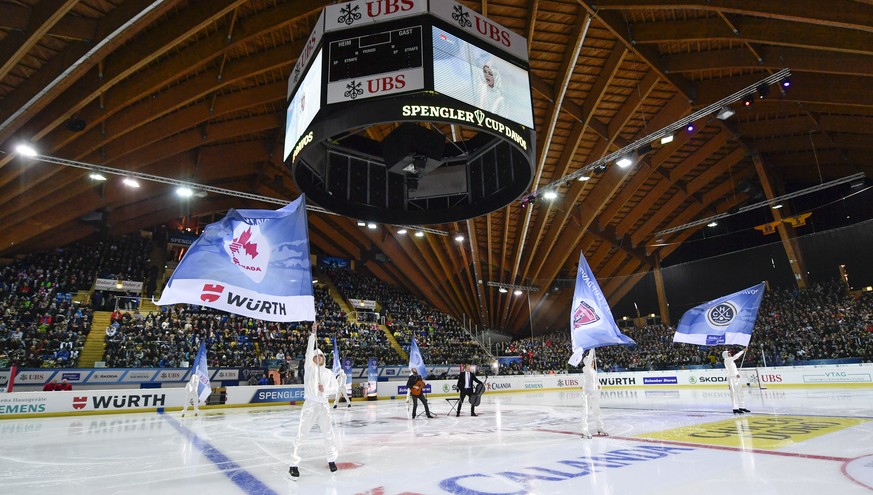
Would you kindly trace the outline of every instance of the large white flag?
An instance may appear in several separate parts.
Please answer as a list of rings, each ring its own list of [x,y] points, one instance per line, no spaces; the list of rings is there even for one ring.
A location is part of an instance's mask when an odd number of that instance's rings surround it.
[[[687,311],[680,319],[673,341],[675,342],[709,346],[714,345],[748,345],[757,316],[758,311],[765,289],[765,282],[695,307]]]
[[[636,345],[633,340],[621,333],[615,322],[610,308],[587,262],[584,257],[584,253],[580,253],[580,257],[575,290],[570,316],[570,324],[573,353],[568,362],[575,367],[581,362],[584,352],[588,349],[617,344],[624,345]]]
[[[206,306],[244,316],[276,322],[303,321],[314,321],[315,316],[305,202],[301,195],[297,200],[278,210],[230,210],[224,219],[207,226],[201,235],[191,246],[169,280],[157,305],[168,305],[180,303]]]
[[[211,389],[207,363],[205,340],[201,340],[201,344],[193,366],[192,373],[198,377],[198,398],[205,403],[211,393]]]
[[[409,361],[409,368],[415,368],[422,378],[427,378],[428,372],[418,346],[414,338],[412,338],[410,346]]]

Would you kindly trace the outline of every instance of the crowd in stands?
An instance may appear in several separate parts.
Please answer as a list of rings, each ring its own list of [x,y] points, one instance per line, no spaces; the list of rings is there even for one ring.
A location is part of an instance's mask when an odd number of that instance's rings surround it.
[[[844,285],[835,281],[813,285],[805,290],[789,290],[777,289],[766,293],[759,310],[751,344],[745,358],[746,363],[771,366],[800,364],[804,361],[823,359],[858,358],[866,362],[873,362],[873,293],[866,292],[857,297],[848,294]],[[599,349],[597,356],[602,370],[637,370],[670,369],[697,366],[721,367],[721,347],[706,347],[673,343],[675,327],[661,324],[622,328],[623,333],[636,341],[636,347],[611,346]],[[569,331],[560,332],[496,345],[496,354],[503,356],[519,356],[522,362],[501,367],[502,374],[574,370],[566,364],[572,351]]]
[[[108,367],[171,367],[190,366],[196,356],[201,340],[205,340],[209,367],[261,368],[266,361],[274,361],[280,368],[283,381],[291,382],[296,378],[291,361],[302,359],[309,332],[309,324],[267,322],[197,306],[178,305],[166,308],[160,313],[119,312],[120,318],[106,329],[106,346],[104,359]],[[378,357],[381,364],[394,364],[398,358],[381,329],[369,324],[350,323],[326,289],[317,287],[314,292],[319,326],[320,347],[327,355],[332,353],[334,337],[339,344],[342,357],[352,358],[354,365],[365,365],[369,357]]]
[[[372,276],[347,270],[335,269],[328,272],[341,294],[347,298],[377,301],[381,306],[385,319],[385,325],[407,354],[413,337],[426,362],[434,365],[468,363],[475,364],[487,362],[487,352],[463,327],[459,322],[422,301],[412,294],[402,289],[391,286]]]
[[[92,286],[95,277],[140,280],[155,271],[149,266],[150,240],[134,235],[109,241],[75,244],[62,249],[29,255],[0,267],[0,369],[14,363],[28,368],[77,366],[80,351],[91,326],[92,305],[72,303],[72,293]],[[280,365],[281,382],[300,381],[296,363],[303,357],[309,324],[267,322],[195,306],[164,307],[160,312],[140,314],[135,296],[108,292],[94,294],[94,310],[113,311],[111,326],[99,330],[106,333],[105,363],[110,367],[184,367],[192,364],[201,341],[206,341],[210,367],[263,368],[267,362]],[[335,339],[344,358],[351,358],[354,366],[365,366],[370,357],[376,357],[381,365],[403,365],[407,362],[391,345],[389,334],[407,353],[414,338],[428,365],[470,363],[485,368],[493,358],[458,322],[404,290],[384,283],[369,274],[333,267],[326,274],[333,282],[342,298],[375,301],[375,312],[358,314],[374,318],[349,318],[325,286],[314,288],[321,350],[330,355]],[[873,294],[868,292],[853,298],[838,281],[813,285],[805,290],[768,290],[761,305],[746,364],[790,365],[818,359],[855,358],[873,362]],[[703,347],[673,343],[674,327],[658,324],[623,328],[624,333],[636,341],[636,347],[609,346],[598,352],[601,369],[622,370],[659,369],[721,365],[721,347]],[[501,374],[576,371],[566,365],[571,352],[570,334],[566,331],[498,344],[493,349],[495,355],[516,357],[501,367]]]

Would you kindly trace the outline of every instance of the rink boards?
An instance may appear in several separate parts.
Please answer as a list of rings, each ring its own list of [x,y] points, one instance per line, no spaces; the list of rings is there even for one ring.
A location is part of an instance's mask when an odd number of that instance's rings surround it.
[[[184,405],[185,395],[183,389],[176,387],[161,388],[81,390],[63,392],[24,392],[0,393],[0,419],[10,418],[75,414],[99,414],[180,409]],[[768,388],[791,387],[873,387],[873,365],[868,364],[742,369],[743,381],[750,386]],[[726,387],[727,379],[723,369],[705,369],[641,372],[599,373],[599,380],[604,389],[642,388],[647,389],[663,389],[693,387]],[[486,394],[579,389],[581,385],[581,375],[576,374],[493,376],[486,380]],[[303,385],[283,386],[248,386],[226,387],[226,404],[212,407],[233,407],[263,405],[295,404],[303,401]],[[405,380],[378,382],[378,397],[384,399],[406,397]],[[435,397],[456,395],[456,380],[432,380],[427,383],[429,393]]]

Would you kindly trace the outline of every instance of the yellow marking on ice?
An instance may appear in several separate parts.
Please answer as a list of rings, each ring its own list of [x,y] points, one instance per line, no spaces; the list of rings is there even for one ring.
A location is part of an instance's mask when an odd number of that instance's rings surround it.
[[[638,437],[713,445],[761,449],[776,449],[804,441],[866,422],[866,419],[852,418],[785,416],[761,416],[749,415],[729,420],[686,426],[674,429],[640,435]]]

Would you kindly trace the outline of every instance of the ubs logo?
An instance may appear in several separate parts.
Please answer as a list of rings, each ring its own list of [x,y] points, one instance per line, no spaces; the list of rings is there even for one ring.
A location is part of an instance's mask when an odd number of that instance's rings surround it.
[[[344,93],[344,98],[349,98],[353,100],[359,96],[363,95],[364,91],[362,88],[362,83],[352,80],[347,84],[346,89]]]
[[[465,11],[461,5],[455,5],[453,8],[452,19],[458,23],[460,27],[465,28],[472,27],[472,23],[469,18],[469,13]]]
[[[361,19],[362,15],[359,11],[360,7],[357,5],[352,6],[351,4],[347,4],[346,6],[341,8],[340,11],[341,15],[337,19],[337,23],[345,24],[349,26],[355,22]]]

